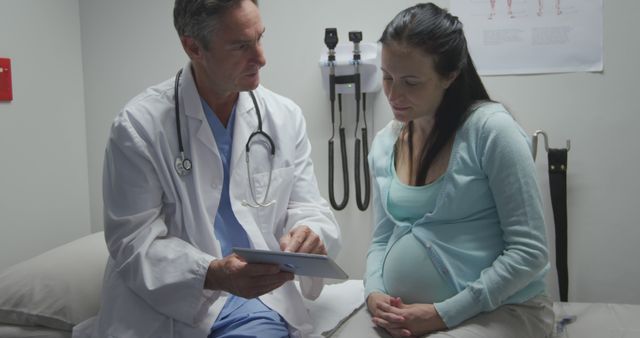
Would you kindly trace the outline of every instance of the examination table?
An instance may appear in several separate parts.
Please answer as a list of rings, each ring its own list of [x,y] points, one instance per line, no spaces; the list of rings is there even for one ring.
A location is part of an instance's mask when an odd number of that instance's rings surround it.
[[[99,308],[102,279],[107,253],[102,233],[96,233],[56,248],[38,256],[0,271],[0,338],[20,338],[25,337],[38,338],[69,338],[73,326],[95,315]],[[389,337],[375,330],[363,303],[364,292],[361,279],[328,285],[316,302],[306,302],[316,327],[312,337],[352,338],[369,337]],[[593,303],[554,303],[558,332],[555,337],[596,338],[640,338],[640,305]]]

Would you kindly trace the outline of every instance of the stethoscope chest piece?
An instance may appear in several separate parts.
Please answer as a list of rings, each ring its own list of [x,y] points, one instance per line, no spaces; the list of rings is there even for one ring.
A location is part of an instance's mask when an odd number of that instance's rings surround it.
[[[187,175],[191,172],[192,167],[192,163],[191,162],[188,158],[184,158],[184,154],[181,154],[181,156],[176,157],[175,164],[175,168],[178,175],[183,177]]]

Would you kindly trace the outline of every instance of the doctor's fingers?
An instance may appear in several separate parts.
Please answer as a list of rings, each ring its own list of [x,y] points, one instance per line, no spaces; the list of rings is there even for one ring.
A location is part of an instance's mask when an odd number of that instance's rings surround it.
[[[326,249],[319,235],[314,232],[307,226],[301,226],[291,231],[281,239],[281,247],[284,251],[320,254],[326,255]]]
[[[252,263],[248,263],[239,271],[238,275],[250,277],[258,277],[271,275],[275,275],[279,274],[281,270],[279,266],[275,264],[266,264]]]
[[[278,265],[274,264],[247,263],[242,257],[234,253],[221,259],[221,269],[224,274],[228,276],[250,276],[271,275],[279,273],[280,269]]]
[[[220,264],[218,265],[222,273],[226,275],[231,275],[236,274],[241,272],[245,269],[248,264],[243,258],[234,253],[219,260]]]
[[[296,228],[290,231],[286,234],[281,237],[280,241],[280,247],[282,251],[289,252],[296,252],[300,246],[303,242],[306,236],[305,232],[309,230],[307,226]]]
[[[297,252],[304,253],[310,253],[315,254],[326,255],[327,253],[326,249],[319,236],[312,232],[310,236],[307,237],[300,247]]]

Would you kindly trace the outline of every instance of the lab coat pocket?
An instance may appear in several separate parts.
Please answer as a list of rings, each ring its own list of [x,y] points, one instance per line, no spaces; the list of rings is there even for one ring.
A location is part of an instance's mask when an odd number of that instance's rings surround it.
[[[272,234],[278,238],[282,235],[283,229],[281,229],[285,222],[286,212],[289,200],[294,184],[295,179],[294,174],[295,167],[291,166],[289,167],[275,168],[271,174],[271,180],[269,180],[269,172],[258,173],[254,175],[253,181],[254,185],[255,199],[261,203],[265,200],[265,203],[275,201],[275,203],[269,206],[257,208],[257,222],[263,234]],[[252,196],[248,197],[254,202]]]

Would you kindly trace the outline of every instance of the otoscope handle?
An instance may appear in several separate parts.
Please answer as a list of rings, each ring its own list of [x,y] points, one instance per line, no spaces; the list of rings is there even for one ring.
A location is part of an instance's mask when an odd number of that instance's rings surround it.
[[[330,96],[330,100],[332,103],[335,102],[335,97],[336,93],[335,86],[335,75],[333,74],[332,73],[329,77],[329,86]]]

